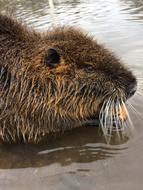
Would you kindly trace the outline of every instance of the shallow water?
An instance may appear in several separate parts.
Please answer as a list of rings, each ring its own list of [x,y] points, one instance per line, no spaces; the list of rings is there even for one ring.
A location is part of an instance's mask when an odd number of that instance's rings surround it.
[[[110,146],[106,145],[105,141],[98,128],[89,126],[69,132],[58,138],[36,146],[28,145],[0,145],[0,190],[32,190],[30,189],[40,190],[92,190],[139,190],[143,189],[143,118],[142,114],[143,110],[143,92],[141,92],[143,88],[143,1],[141,0],[55,0],[54,7],[49,5],[48,0],[12,0],[0,0],[0,8],[1,12],[6,12],[16,15],[20,20],[24,20],[29,26],[42,31],[56,24],[64,24],[80,26],[94,35],[98,41],[114,51],[134,72],[138,78],[139,82],[138,92],[142,93],[142,97],[136,94],[131,101],[132,104],[137,111],[136,114],[130,107],[131,117],[134,127],[133,136],[125,139],[122,143],[115,138]]]

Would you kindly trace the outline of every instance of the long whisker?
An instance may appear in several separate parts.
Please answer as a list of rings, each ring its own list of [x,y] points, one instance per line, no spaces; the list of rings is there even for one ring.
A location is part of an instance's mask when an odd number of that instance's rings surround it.
[[[109,135],[111,138],[113,127],[113,109],[114,105],[114,101],[113,99],[110,105],[110,115],[108,117],[110,118],[110,122],[109,125],[110,123],[109,128]]]
[[[110,117],[111,113],[109,113],[111,109],[112,105],[111,107],[113,101],[112,98],[113,97],[109,97],[108,101],[105,101],[107,102],[103,105],[105,106],[102,106],[100,117],[100,121],[102,130],[105,137],[107,143],[111,142],[110,141],[111,135],[111,133],[109,133],[109,128],[112,132],[112,121]]]
[[[134,130],[134,126],[132,122],[128,111],[124,102],[123,101],[122,99],[122,104],[127,115],[128,116],[128,120],[130,125],[130,128],[133,132]]]
[[[139,120],[142,115],[141,113],[137,111],[135,107],[130,103],[132,102],[128,102],[128,105],[135,114],[135,115]]]

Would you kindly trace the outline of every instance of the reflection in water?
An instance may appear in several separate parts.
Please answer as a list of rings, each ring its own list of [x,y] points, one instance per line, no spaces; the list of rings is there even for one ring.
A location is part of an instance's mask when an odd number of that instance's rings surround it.
[[[126,190],[143,189],[142,182],[143,170],[142,166],[143,150],[143,145],[142,141],[143,137],[143,126],[142,124],[143,118],[142,114],[143,110],[143,37],[143,1],[139,0],[61,0],[53,0],[54,4],[54,16],[51,12],[48,0],[0,0],[0,11],[3,13],[7,12],[16,16],[19,20],[23,20],[31,27],[43,31],[56,24],[64,24],[80,26],[94,35],[98,41],[102,43],[112,50],[128,65],[133,69],[139,80],[140,84],[138,88],[138,92],[131,101],[132,105],[129,106],[132,113],[131,117],[135,129],[137,133],[134,138],[125,139],[121,145],[116,138],[112,140],[112,146],[106,145],[104,137],[98,132],[98,128],[88,127],[77,129],[67,133],[63,136],[36,146],[30,145],[0,145],[0,189],[9,190],[28,190],[35,189],[48,190],[52,189],[61,190],[74,190],[72,189],[83,190],[104,190],[108,189],[113,190]]]
[[[2,145],[0,148],[0,169],[21,168],[36,167],[40,167],[47,166],[51,164],[58,163],[62,166],[70,165],[72,163],[88,163],[99,160],[103,160],[108,158],[113,157],[120,153],[122,151],[127,149],[127,147],[122,145],[118,146],[110,146],[105,144],[104,136],[101,138],[97,131],[100,129],[93,127],[88,128],[84,127],[83,128],[74,130],[57,139],[48,141],[43,144],[37,145]],[[125,141],[128,139],[124,139],[124,143]]]

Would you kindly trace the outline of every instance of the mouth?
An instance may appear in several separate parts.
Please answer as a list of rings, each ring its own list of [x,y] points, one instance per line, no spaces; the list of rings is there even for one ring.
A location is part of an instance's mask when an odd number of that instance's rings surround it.
[[[88,117],[86,124],[90,126],[94,126],[98,127],[99,126],[103,124],[101,123],[105,123],[104,119],[105,120],[106,119],[106,127],[108,128],[113,127],[117,127],[117,125],[119,129],[124,121],[125,122],[128,118],[128,114],[126,108],[123,106],[121,106],[117,111],[116,109],[116,113],[113,114],[113,110],[110,110],[107,116],[106,117],[106,118],[102,118],[102,120],[100,116],[101,114],[102,113],[94,114],[96,115],[90,117],[89,119]]]

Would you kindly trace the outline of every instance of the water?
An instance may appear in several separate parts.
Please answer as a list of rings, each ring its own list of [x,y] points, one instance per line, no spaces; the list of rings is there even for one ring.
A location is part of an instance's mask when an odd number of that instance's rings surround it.
[[[61,137],[36,146],[32,145],[0,145],[0,190],[29,190],[33,189],[38,190],[89,190],[135,190],[139,190],[143,189],[143,184],[142,180],[143,172],[143,124],[142,126],[143,118],[142,114],[143,110],[143,96],[135,95],[131,101],[137,112],[137,113],[130,109],[132,121],[135,129],[133,137],[127,138],[120,144],[115,138],[110,146],[106,144],[104,139],[97,128],[93,127],[87,127],[68,132]],[[114,51],[134,72],[138,78],[139,82],[138,92],[143,94],[143,63],[143,1],[141,0],[55,0],[54,7],[45,0],[37,1],[39,0],[0,0],[0,10],[4,13],[6,12],[14,14],[18,19],[23,20],[31,27],[43,31],[56,24],[64,25],[62,24],[80,26],[95,36],[98,41]]]

